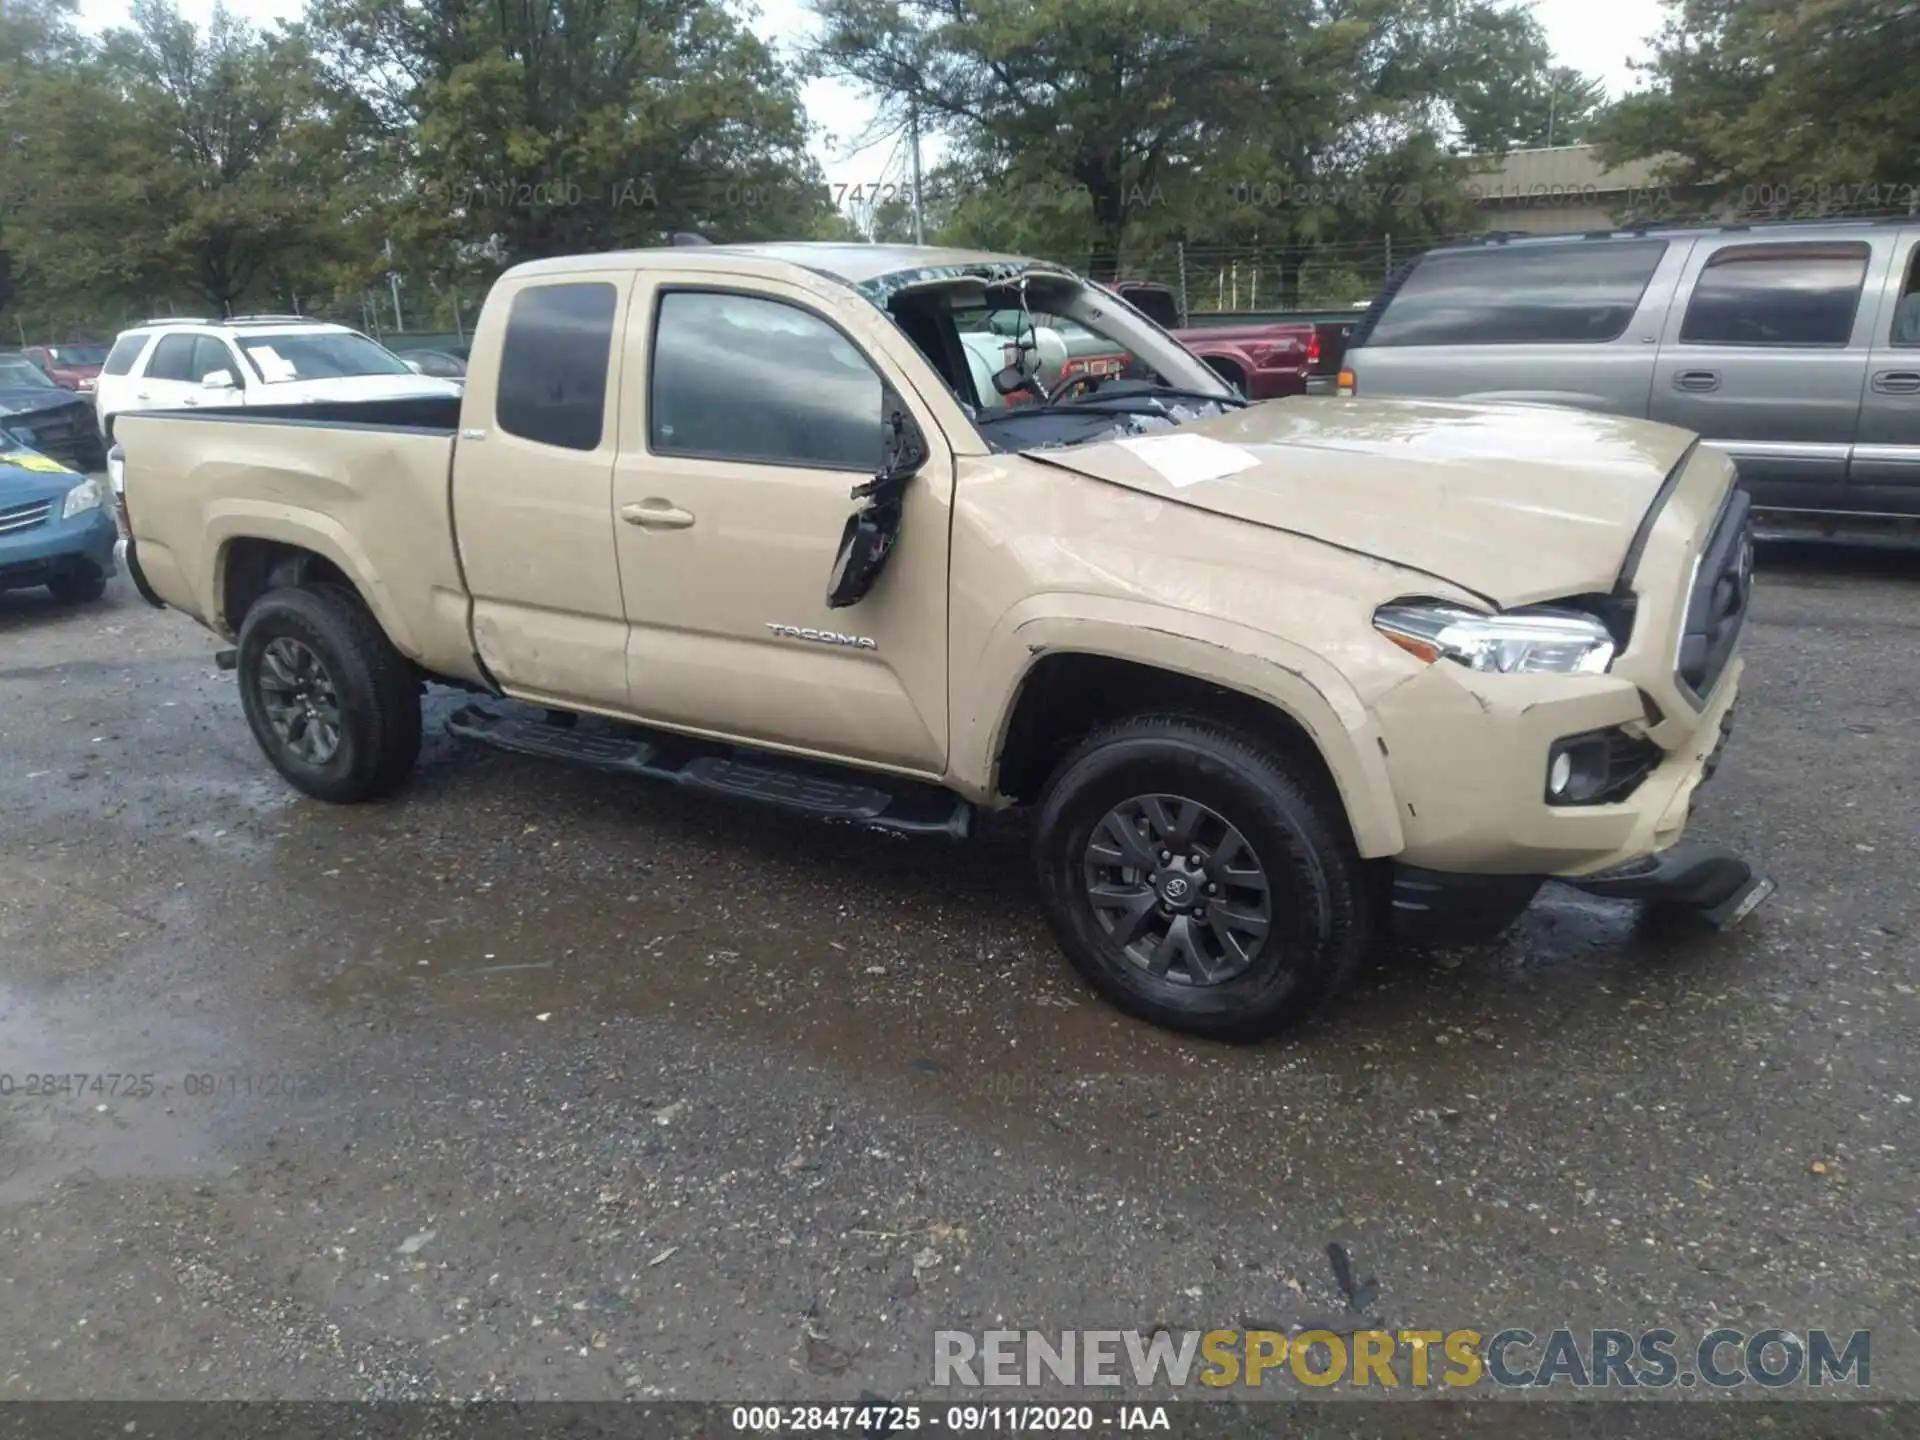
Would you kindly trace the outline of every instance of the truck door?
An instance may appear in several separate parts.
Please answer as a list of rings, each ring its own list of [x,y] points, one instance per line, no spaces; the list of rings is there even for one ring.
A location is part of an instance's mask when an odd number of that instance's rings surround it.
[[[838,303],[794,285],[731,274],[677,271],[670,277],[641,276],[631,302],[625,344],[622,444],[614,475],[614,507],[627,619],[627,668],[632,712],[658,724],[925,774],[941,773],[947,753],[947,584],[953,460],[942,432],[915,386],[933,378],[905,338],[857,296]],[[845,522],[858,505],[849,491],[873,476],[881,461],[883,394],[888,385],[908,404],[932,452],[905,495],[900,536],[874,589],[856,605],[829,610],[826,599]]]
[[[1884,271],[1887,256],[1865,240],[1755,241],[1749,233],[1705,237],[1696,245],[1662,338],[1650,417],[1690,429],[1733,457],[1743,483],[1757,503],[1785,509],[1831,509],[1840,506],[1866,378],[1868,335],[1876,306],[1861,304],[1870,270]]]
[[[1854,509],[1911,516],[1920,513],[1920,224],[1906,229],[1900,236],[1881,313],[1874,327],[1861,420],[1849,472],[1849,506]]]
[[[476,334],[454,460],[453,507],[458,548],[472,602],[472,625],[477,653],[503,689],[523,699],[615,712],[626,711],[626,623],[613,533],[612,492],[621,356],[612,342],[632,286],[632,271],[580,271],[502,280],[491,294]]]

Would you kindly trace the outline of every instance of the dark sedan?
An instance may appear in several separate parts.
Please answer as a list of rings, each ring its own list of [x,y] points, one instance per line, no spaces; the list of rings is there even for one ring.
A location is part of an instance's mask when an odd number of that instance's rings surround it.
[[[82,472],[103,470],[106,457],[91,402],[58,385],[28,359],[16,354],[0,355],[0,429],[15,440]]]

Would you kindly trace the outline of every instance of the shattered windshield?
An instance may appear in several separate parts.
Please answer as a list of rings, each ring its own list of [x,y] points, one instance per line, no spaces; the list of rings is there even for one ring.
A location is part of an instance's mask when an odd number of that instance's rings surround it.
[[[1170,335],[1113,294],[1055,267],[1025,261],[911,269],[878,277],[857,287],[889,316],[940,374],[991,449],[1022,451],[1146,434],[1239,408],[1243,402]]]

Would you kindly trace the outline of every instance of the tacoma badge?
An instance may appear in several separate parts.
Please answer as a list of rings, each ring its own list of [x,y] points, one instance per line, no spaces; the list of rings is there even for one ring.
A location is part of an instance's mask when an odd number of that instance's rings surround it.
[[[810,628],[804,628],[767,621],[767,628],[780,637],[868,650],[878,650],[877,642],[872,638]]]

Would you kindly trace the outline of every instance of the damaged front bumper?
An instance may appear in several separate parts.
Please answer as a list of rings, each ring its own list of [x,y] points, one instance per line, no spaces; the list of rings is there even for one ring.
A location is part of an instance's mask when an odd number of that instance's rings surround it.
[[[1598,897],[1638,901],[1656,907],[1690,911],[1718,930],[1732,929],[1774,895],[1777,885],[1736,852],[1714,843],[1682,839],[1662,849],[1597,872],[1575,875],[1492,875],[1449,873],[1400,864],[1394,866],[1391,887],[1391,924],[1396,938],[1420,944],[1469,943],[1491,939],[1520,916],[1549,878]],[[1712,750],[1699,761],[1698,779],[1681,796],[1688,805],[1696,788],[1714,778],[1733,730],[1733,707],[1730,696]]]
[[[1717,929],[1728,929],[1745,919],[1775,892],[1776,884],[1731,849],[1711,843],[1683,840],[1675,846],[1613,870],[1563,882],[1590,894],[1691,910]]]

